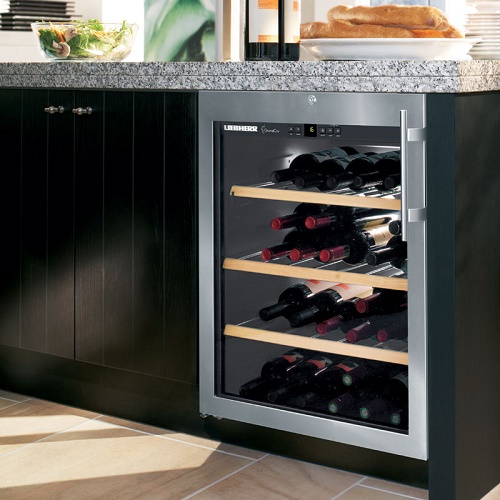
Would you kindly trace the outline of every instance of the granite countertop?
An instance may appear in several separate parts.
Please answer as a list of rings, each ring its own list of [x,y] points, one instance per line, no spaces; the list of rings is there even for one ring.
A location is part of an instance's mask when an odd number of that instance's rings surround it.
[[[264,91],[299,91],[448,93],[500,91],[500,61],[486,60],[454,61],[380,60],[364,61],[312,61],[290,62],[223,62],[201,63],[194,62],[180,63],[142,62],[135,63],[63,62],[31,63],[0,63],[0,87],[102,89],[144,89]]]

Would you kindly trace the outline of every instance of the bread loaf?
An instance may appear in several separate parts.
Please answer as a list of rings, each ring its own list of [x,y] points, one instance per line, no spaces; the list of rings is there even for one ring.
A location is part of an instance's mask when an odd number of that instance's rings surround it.
[[[378,25],[392,27],[400,27],[412,29],[432,29],[442,31],[449,28],[449,24],[443,12],[439,9],[435,7],[423,6],[412,6],[384,5],[373,7],[359,6],[351,7],[344,5],[339,5],[329,10],[328,15],[328,21],[348,21],[354,24],[365,24]]]

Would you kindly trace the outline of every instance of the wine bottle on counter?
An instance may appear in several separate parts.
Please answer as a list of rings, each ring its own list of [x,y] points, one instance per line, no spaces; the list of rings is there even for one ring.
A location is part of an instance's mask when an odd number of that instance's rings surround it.
[[[400,159],[394,158],[383,158],[376,163],[371,171],[358,174],[352,181],[350,188],[355,191],[358,191],[372,187],[376,187],[380,190],[383,190],[383,181],[394,174],[399,174],[401,169]]]
[[[373,290],[373,293],[367,297],[361,298],[356,302],[356,308],[359,313],[364,314],[389,314],[404,310],[407,308],[407,302],[408,296],[406,291],[405,291],[378,288]]]
[[[300,0],[278,0],[279,4],[279,38],[280,48],[279,59],[287,61],[295,61],[299,60],[300,35],[301,5]]]
[[[372,322],[377,331],[376,338],[381,342],[385,342],[391,339],[406,339],[408,336],[408,319],[407,310],[404,310],[395,314],[373,317]]]
[[[294,312],[288,319],[292,327],[297,327],[306,325],[314,322],[318,323],[334,316],[338,314],[340,304],[344,301],[363,294],[371,293],[372,287],[357,285],[340,284],[321,292],[311,297],[306,301],[305,306],[298,311]]]
[[[400,156],[399,151],[390,151],[385,153],[380,153],[373,155],[368,155],[364,157],[360,157],[353,160],[347,166],[343,172],[328,176],[325,182],[329,190],[336,190],[350,187],[355,177],[361,174],[364,174],[376,170],[378,162],[384,159],[393,159],[399,162]]]
[[[277,230],[281,230],[295,228],[300,230],[305,228],[305,221],[309,216],[321,214],[327,210],[331,210],[331,208],[325,205],[314,204],[310,203],[301,203],[294,209],[293,213],[273,218],[270,224],[272,229]]]
[[[342,260],[349,264],[355,264],[364,261],[368,253],[376,247],[382,246],[387,244],[391,237],[389,230],[388,224],[364,230],[358,230],[352,231],[345,236],[345,243],[341,245],[327,247],[322,249],[319,254],[319,260],[324,263],[328,263]]]
[[[366,153],[359,153],[344,157],[333,158],[318,164],[312,169],[295,178],[294,183],[296,187],[300,189],[311,188],[317,188],[321,191],[327,191],[332,189],[326,183],[328,177],[343,173],[349,164],[355,159],[373,155],[376,153],[371,152]]]
[[[388,262],[393,266],[401,269],[407,257],[407,247],[406,242],[402,241],[401,235],[397,235],[390,239],[385,247],[378,249],[371,250],[366,257],[366,263],[373,266]]]
[[[278,298],[278,303],[262,308],[259,312],[260,318],[264,321],[269,321],[280,316],[285,316],[292,314],[299,307],[306,303],[307,299],[317,293],[339,284],[335,283],[315,280],[310,280],[303,283],[291,285],[282,292]]]
[[[261,0],[246,0],[246,6],[245,53],[245,60],[279,60],[280,56],[279,33],[279,4],[277,0],[274,2],[261,2]]]
[[[291,162],[288,168],[277,170],[271,173],[270,178],[271,182],[275,183],[279,183],[287,181],[293,181],[298,177],[314,170],[317,165],[325,161],[342,157],[346,157],[358,153],[353,147],[336,147],[336,148],[314,152],[301,154],[295,157]]]

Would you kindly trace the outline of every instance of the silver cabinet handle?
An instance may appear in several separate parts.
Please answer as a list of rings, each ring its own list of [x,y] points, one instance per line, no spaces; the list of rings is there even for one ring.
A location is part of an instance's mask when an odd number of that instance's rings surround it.
[[[64,111],[64,107],[62,106],[51,106],[44,108],[44,110],[46,113],[53,114],[58,113],[62,114]]]
[[[426,220],[426,207],[409,209],[408,204],[408,142],[424,142],[426,139],[426,128],[408,128],[407,110],[400,110],[400,132],[401,146],[400,150],[401,166],[401,237],[403,241],[407,241],[408,222],[420,222]],[[424,200],[425,198],[425,182],[424,184]],[[421,168],[426,168],[423,164]]]
[[[84,107],[79,107],[72,110],[72,113],[79,115],[88,115],[92,114],[92,108],[90,107],[82,108]]]

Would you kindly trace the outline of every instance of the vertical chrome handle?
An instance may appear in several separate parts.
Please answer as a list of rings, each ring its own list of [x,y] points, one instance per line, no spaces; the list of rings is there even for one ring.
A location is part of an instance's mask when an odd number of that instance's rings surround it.
[[[408,187],[407,183],[408,177],[408,133],[407,110],[400,110],[400,141],[401,177],[401,237],[403,241],[407,241],[408,207]]]
[[[89,115],[93,112],[92,108],[90,107],[82,108],[84,107],[79,107],[72,110],[72,113],[79,115],[85,115],[83,114]]]
[[[44,108],[44,110],[47,113],[51,114],[60,113],[60,114],[64,112],[64,107],[62,106],[51,106]]]

